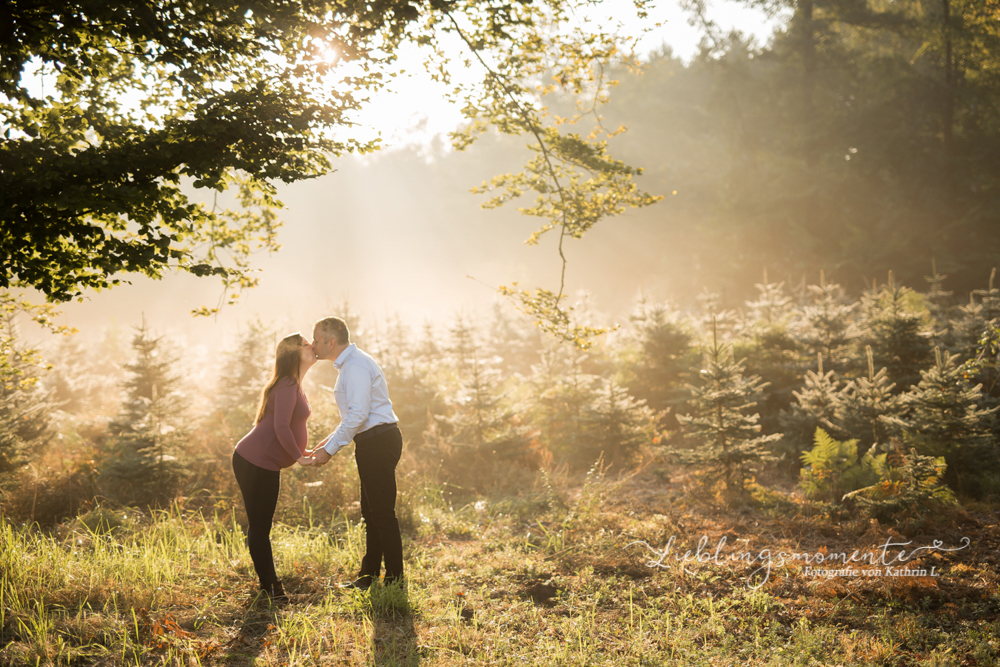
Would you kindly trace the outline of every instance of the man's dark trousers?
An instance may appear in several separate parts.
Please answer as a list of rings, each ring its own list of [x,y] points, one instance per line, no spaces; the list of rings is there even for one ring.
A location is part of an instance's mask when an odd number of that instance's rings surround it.
[[[398,427],[394,426],[373,436],[355,438],[355,455],[360,481],[362,516],[365,520],[366,538],[366,551],[358,576],[370,576],[377,581],[384,558],[386,581],[392,581],[401,578],[403,574],[403,557],[400,530],[395,511],[396,489],[395,470],[401,455],[402,438]]]

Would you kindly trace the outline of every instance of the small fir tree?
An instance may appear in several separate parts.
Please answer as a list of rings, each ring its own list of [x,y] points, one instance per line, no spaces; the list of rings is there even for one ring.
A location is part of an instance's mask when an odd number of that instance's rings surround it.
[[[487,326],[487,332],[484,347],[494,357],[500,360],[500,367],[505,374],[517,373],[527,376],[531,371],[531,367],[539,360],[540,330],[535,326],[524,326],[524,320],[516,318],[506,302],[497,301],[493,305]]]
[[[946,336],[950,327],[949,312],[950,314],[952,292],[943,290],[944,280],[949,276],[938,273],[936,261],[932,258],[932,275],[924,278],[929,287],[925,296],[928,310],[934,322],[936,339]]]
[[[982,384],[986,393],[994,397],[1000,396],[1000,312],[1000,290],[994,287],[996,269],[991,273],[988,290],[974,290],[970,295],[970,303],[958,309],[959,317],[951,321],[952,328],[951,351],[956,353],[965,364],[964,372],[976,382]]]
[[[435,331],[433,325],[430,321],[425,321],[422,328],[422,336],[415,354],[424,360],[429,362],[433,362],[439,360],[443,354]]]
[[[800,468],[803,453],[815,439],[816,429],[823,429],[827,432],[838,432],[834,422],[840,406],[840,383],[833,370],[824,372],[822,355],[818,355],[817,371],[807,370],[801,390],[791,392],[795,399],[788,409],[782,411],[778,417],[784,436],[781,449],[795,470]]]
[[[767,279],[767,272],[765,268],[763,283],[754,284],[759,293],[757,299],[746,303],[751,320],[762,321],[769,324],[782,320],[790,313],[793,299],[784,292],[784,282],[769,283]]]
[[[630,318],[637,349],[635,355],[625,361],[626,378],[625,383],[630,393],[642,400],[653,410],[663,415],[662,422],[667,429],[673,430],[678,424],[676,417],[677,411],[681,412],[689,394],[686,388],[690,377],[690,369],[694,364],[696,351],[692,343],[693,334],[681,321],[679,313],[665,304],[649,304],[642,300]]]
[[[794,399],[793,391],[801,385],[802,364],[798,345],[789,333],[786,322],[758,320],[742,327],[739,337],[733,341],[733,354],[744,360],[744,374],[760,377],[765,388],[758,399],[758,409],[761,414],[761,427],[766,432],[776,432],[780,430],[780,412],[788,409]]]
[[[0,476],[14,471],[28,463],[40,453],[52,438],[54,434],[49,419],[49,414],[53,407],[45,393],[37,386],[8,386],[0,390]]]
[[[25,316],[52,333],[73,334],[75,330],[55,325],[51,320],[55,313],[51,306],[33,304],[4,289],[0,293],[0,475],[14,471],[39,454],[54,435],[50,422],[50,415],[55,406],[39,380],[52,367],[45,364],[38,349],[25,344],[20,334],[19,319]]]
[[[900,427],[907,431],[918,453],[934,457],[943,457],[947,465],[946,483],[957,492],[975,491],[975,482],[970,486],[967,482],[985,473],[996,472],[1000,463],[996,443],[991,428],[998,407],[984,408],[981,386],[972,386],[964,379],[962,368],[956,364],[956,357],[935,347],[936,364],[922,373],[921,381],[903,397],[903,403],[907,410],[906,415],[897,420]]]
[[[580,448],[575,457],[578,462],[602,460],[608,464],[624,468],[635,462],[643,448],[659,442],[657,413],[648,407],[643,400],[631,396],[627,389],[610,380],[601,378],[594,389],[593,399],[587,403],[581,421]]]
[[[531,384],[533,388],[533,422],[538,424],[541,440],[552,457],[558,457],[559,463],[586,463],[575,459],[580,447],[579,438],[586,408],[593,399],[593,387],[599,377],[583,371],[584,356],[562,346],[556,346],[542,352],[541,362],[532,367]]]
[[[56,357],[62,361],[58,366],[54,366],[44,379],[43,384],[50,393],[53,403],[62,411],[69,414],[80,413],[88,409],[89,397],[98,393],[98,385],[95,378],[81,361],[89,356],[79,339],[73,337],[62,340],[55,351]]]
[[[390,318],[387,323],[384,346],[382,357],[390,356],[395,360],[413,357],[413,333],[411,327],[404,323],[398,313]]]
[[[842,287],[835,283],[826,283],[825,274],[821,271],[819,285],[811,285],[807,287],[811,303],[801,310],[797,328],[796,337],[811,355],[822,355],[832,370],[842,371],[846,370],[849,359],[850,344],[856,335],[852,327],[852,320],[858,304],[849,302]]]
[[[275,334],[258,320],[250,323],[240,336],[234,349],[226,354],[216,390],[216,408],[221,414],[229,437],[240,437],[253,427],[261,391],[266,383],[273,361]]]
[[[531,432],[505,398],[499,371],[483,364],[473,355],[469,360],[468,373],[459,390],[450,401],[451,414],[436,416],[435,424],[426,434],[427,443],[437,450],[448,482],[459,487],[480,489],[495,482],[498,474],[509,471],[511,465],[531,466],[536,462],[531,445]]]
[[[972,297],[979,297],[979,301],[983,308],[982,318],[988,323],[997,323],[1000,319],[1000,289],[994,286],[997,271],[995,267],[991,272],[987,289],[973,290]]]
[[[970,294],[969,303],[959,306],[956,310],[957,317],[949,320],[951,332],[949,350],[964,360],[974,359],[978,354],[980,341],[983,335],[988,329],[989,325],[984,315],[985,311],[982,304],[976,302],[974,294]]]
[[[390,389],[394,412],[399,420],[399,426],[405,442],[418,447],[422,444],[424,434],[430,424],[434,414],[444,414],[446,407],[443,398],[444,393],[439,386],[438,374],[434,372],[434,359],[427,358],[419,352],[428,344],[435,345],[434,351],[435,357],[438,351],[432,337],[433,331],[427,323],[425,332],[429,338],[422,343],[415,343],[412,331],[397,315],[390,319],[384,335],[378,334],[373,336],[371,353],[378,359]]]
[[[157,506],[170,502],[175,496],[186,471],[179,458],[183,437],[183,425],[185,421],[185,403],[178,389],[180,382],[173,370],[174,359],[166,353],[162,339],[151,336],[144,319],[131,342],[135,360],[125,366],[128,375],[124,384],[125,397],[118,416],[109,425],[110,443],[101,470],[101,481],[109,496],[122,503],[141,506]]]
[[[448,350],[456,367],[463,372],[469,367],[478,349],[477,340],[477,333],[474,326],[468,322],[466,317],[460,312],[449,330],[451,340]]]
[[[445,414],[446,406],[443,396],[444,393],[436,381],[431,365],[422,360],[407,356],[401,357],[391,356],[384,360],[382,366],[391,394],[394,412],[399,419],[399,427],[406,442],[421,446],[424,435],[436,414]]]
[[[735,310],[722,308],[722,300],[720,295],[705,288],[696,298],[700,306],[700,315],[696,321],[701,329],[711,328],[719,336],[725,338],[737,327],[739,319]]]
[[[896,385],[889,380],[887,369],[883,368],[876,373],[874,369],[874,357],[870,347],[866,347],[866,355],[868,363],[868,377],[860,377],[852,380],[845,386],[840,395],[836,423],[838,430],[857,440],[867,448],[872,448],[880,444],[887,444],[890,436],[895,430],[895,421],[903,412],[901,397],[892,393]]]
[[[684,462],[706,466],[711,480],[722,480],[728,496],[733,497],[744,494],[752,473],[766,461],[774,459],[767,445],[783,437],[780,433],[760,435],[759,415],[745,412],[756,405],[756,399],[766,385],[757,376],[745,376],[743,363],[732,360],[731,347],[725,346],[718,341],[717,331],[713,327],[713,342],[706,354],[704,366],[700,372],[702,384],[690,386],[692,413],[679,416],[680,424],[686,428],[685,437],[695,442],[695,449],[674,449]]]
[[[659,442],[657,427],[659,415],[642,401],[629,394],[628,390],[611,379],[583,371],[586,355],[567,355],[561,350],[553,350],[544,356],[543,363],[535,367],[532,381],[536,388],[535,405],[535,420],[540,426],[540,435],[550,451],[563,463],[580,470],[589,468],[599,457],[610,465],[624,466],[634,462],[644,447]]]
[[[866,292],[862,299],[862,310],[864,314],[862,325],[862,339],[872,348],[876,365],[886,369],[889,378],[895,385],[898,392],[904,392],[919,381],[921,369],[928,365],[932,357],[930,337],[921,308],[919,295],[909,288],[896,285],[890,271],[888,282],[879,289]]]

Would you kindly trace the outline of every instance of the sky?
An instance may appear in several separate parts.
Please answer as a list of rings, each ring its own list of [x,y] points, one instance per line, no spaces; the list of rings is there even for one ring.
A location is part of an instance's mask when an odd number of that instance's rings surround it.
[[[146,319],[154,332],[184,338],[203,348],[228,347],[248,322],[258,319],[282,331],[309,331],[316,318],[340,313],[345,305],[371,323],[397,316],[418,328],[426,321],[444,327],[456,313],[490,309],[500,285],[557,287],[559,263],[551,240],[530,249],[522,243],[538,223],[509,211],[487,211],[480,208],[481,199],[467,191],[493,174],[477,170],[474,164],[442,194],[417,191],[407,173],[376,158],[342,160],[337,171],[315,180],[280,188],[279,196],[286,206],[282,216],[287,225],[279,232],[280,252],[257,259],[259,287],[244,293],[238,306],[227,306],[217,317],[193,318],[189,311],[202,305],[215,306],[222,290],[216,281],[172,274],[159,281],[130,276],[133,284],[87,295],[83,302],[61,305],[62,322],[80,329],[82,338],[97,338],[108,326],[127,330]],[[420,66],[402,59],[408,73],[372,101],[361,125],[380,129],[387,150],[414,144],[423,145],[454,128],[460,115],[443,102],[440,90],[420,73]],[[637,50],[641,55],[667,45],[685,61],[697,52],[700,36],[677,3],[662,3],[650,11],[648,22],[662,24],[644,35]],[[627,217],[598,227],[571,249],[578,267],[597,264],[618,253],[631,221]],[[713,3],[710,16],[723,29],[735,28],[765,41],[776,23],[759,12],[731,2]],[[629,309],[619,293],[603,294],[600,284],[587,284],[586,272],[577,271],[570,282],[570,293],[594,292],[593,307],[612,323]],[[637,34],[641,25],[627,9],[632,3],[616,0],[603,4],[610,16],[594,19],[622,21],[624,34]],[[420,161],[407,163],[409,169],[422,169]],[[443,220],[462,220],[460,228]]]

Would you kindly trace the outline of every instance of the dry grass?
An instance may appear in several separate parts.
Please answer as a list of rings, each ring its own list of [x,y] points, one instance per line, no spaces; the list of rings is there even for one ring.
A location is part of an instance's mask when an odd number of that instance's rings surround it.
[[[406,538],[409,590],[375,588],[368,594],[342,592],[330,584],[350,578],[359,559],[362,529],[341,515],[313,526],[278,526],[274,538],[279,569],[293,602],[275,609],[253,598],[252,571],[238,526],[229,514],[211,517],[177,511],[147,516],[117,512],[106,521],[75,521],[48,532],[1,524],[0,665],[521,665],[526,664],[897,665],[988,665],[1000,663],[1000,586],[996,565],[1000,534],[997,508],[985,506],[936,518],[901,533],[876,523],[833,520],[793,497],[771,493],[740,509],[724,509],[692,493],[681,479],[670,484],[639,476],[617,481],[598,476],[577,488],[548,489],[531,496],[485,499],[456,510],[432,501],[410,507],[415,525]],[[801,562],[775,563],[765,584],[752,588],[747,581],[756,566],[737,561],[676,559],[704,537],[712,552],[724,536],[726,553],[826,553],[877,548],[888,540],[954,546],[967,535],[970,547],[954,552],[933,551],[906,564],[936,569],[934,577],[808,577]],[[651,569],[648,549],[630,543],[640,540],[662,550],[674,536],[672,555]]]

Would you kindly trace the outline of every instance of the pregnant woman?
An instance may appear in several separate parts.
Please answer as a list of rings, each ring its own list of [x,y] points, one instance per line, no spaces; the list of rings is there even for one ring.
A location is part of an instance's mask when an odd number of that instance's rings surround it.
[[[286,602],[287,598],[277,577],[271,548],[270,533],[280,487],[280,470],[296,464],[309,465],[313,459],[304,455],[307,443],[306,423],[311,411],[301,384],[306,373],[317,360],[311,344],[301,334],[293,334],[281,340],[277,347],[274,371],[262,392],[253,430],[237,443],[233,456],[233,470],[242,494],[248,520],[247,543],[262,592],[273,602]]]

